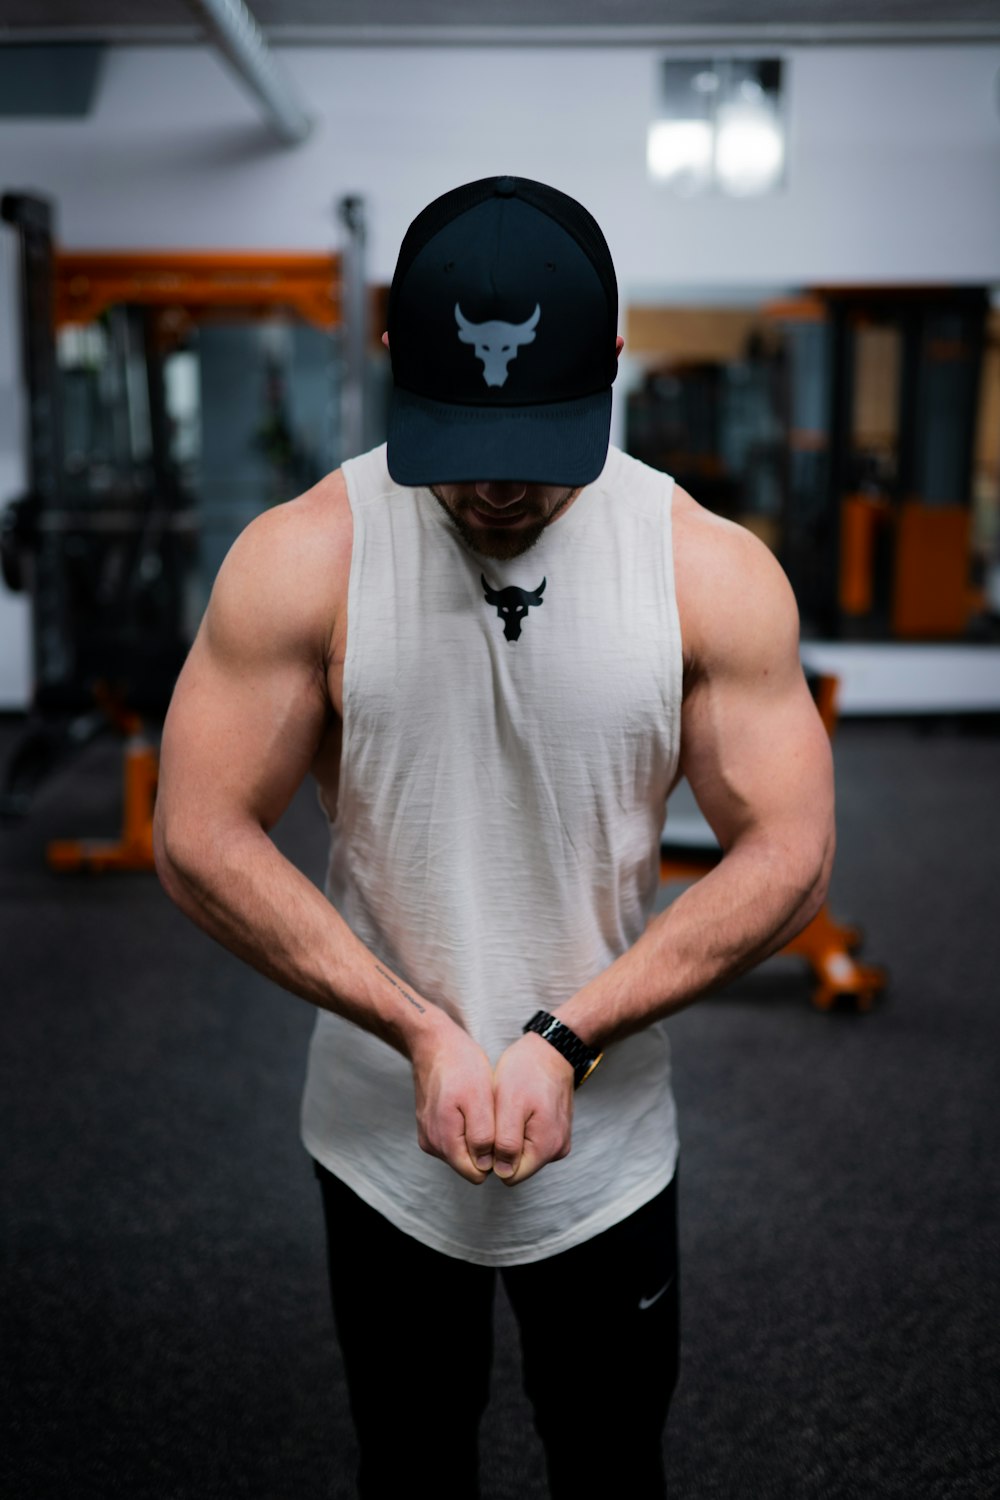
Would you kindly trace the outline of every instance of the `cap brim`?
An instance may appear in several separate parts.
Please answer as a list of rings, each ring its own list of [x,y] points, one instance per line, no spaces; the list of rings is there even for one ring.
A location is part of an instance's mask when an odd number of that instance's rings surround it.
[[[609,446],[612,400],[611,389],[570,401],[520,408],[497,406],[459,406],[427,400],[400,388],[393,389],[388,430],[387,465],[393,482],[411,487],[478,481],[516,481],[577,487],[593,482],[604,469]]]

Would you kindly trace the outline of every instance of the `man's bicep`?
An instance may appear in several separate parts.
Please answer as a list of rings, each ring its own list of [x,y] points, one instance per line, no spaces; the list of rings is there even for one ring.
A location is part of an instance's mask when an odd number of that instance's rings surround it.
[[[325,685],[321,621],[307,587],[297,584],[279,541],[277,521],[268,518],[271,525],[242,533],[224,561],[198,634],[179,678],[163,728],[156,816],[162,832],[177,844],[214,836],[226,828],[255,822],[267,830],[281,817],[312,763],[331,711]]]
[[[681,766],[699,806],[725,851],[740,839],[759,837],[775,841],[792,840],[798,850],[826,844],[832,833],[833,807],[832,761],[829,742],[810,693],[800,662],[798,615],[791,589],[775,560],[757,555],[743,588],[718,602],[707,625],[702,621],[702,659],[696,665],[683,709]]]

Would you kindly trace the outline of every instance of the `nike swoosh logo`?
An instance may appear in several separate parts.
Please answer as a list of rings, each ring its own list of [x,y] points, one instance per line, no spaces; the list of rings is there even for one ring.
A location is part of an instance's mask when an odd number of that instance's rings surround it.
[[[645,1310],[652,1306],[669,1288],[673,1283],[675,1277],[671,1277],[665,1285],[655,1294],[651,1297],[644,1297],[639,1300],[639,1310]]]

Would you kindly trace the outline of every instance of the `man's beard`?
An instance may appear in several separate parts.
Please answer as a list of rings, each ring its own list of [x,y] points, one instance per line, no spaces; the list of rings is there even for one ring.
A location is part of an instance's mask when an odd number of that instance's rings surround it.
[[[479,526],[471,527],[461,515],[456,515],[438,493],[434,485],[429,488],[465,545],[477,555],[495,560],[509,561],[522,555],[533,547],[547,528],[564,509],[577,489],[568,489],[550,515],[516,528]],[[473,502],[463,502],[462,509],[470,507]]]

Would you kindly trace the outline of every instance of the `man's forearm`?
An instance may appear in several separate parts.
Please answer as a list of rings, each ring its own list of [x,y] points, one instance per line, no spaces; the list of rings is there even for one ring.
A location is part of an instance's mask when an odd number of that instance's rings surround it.
[[[780,844],[750,843],[732,848],[714,869],[691,886],[650,923],[645,933],[625,954],[559,1008],[559,1017],[591,1046],[604,1047],[680,1009],[776,952],[812,919],[825,897],[833,855],[832,834],[826,848],[809,858],[792,862]]]
[[[441,1025],[453,1025],[445,1013],[388,970],[354,934],[330,902],[277,848],[264,830],[246,826],[217,837],[205,836],[184,850],[173,849],[161,828],[156,831],[156,870],[166,891],[186,915],[218,942],[289,991],[372,1032],[411,1059],[422,1042],[430,1044]]]

